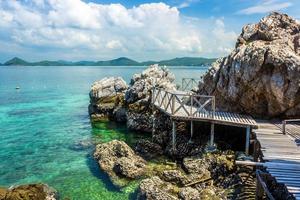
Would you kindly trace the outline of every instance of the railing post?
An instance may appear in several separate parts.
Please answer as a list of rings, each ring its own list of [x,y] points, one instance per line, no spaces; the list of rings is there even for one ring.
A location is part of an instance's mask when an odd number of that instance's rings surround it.
[[[212,113],[213,111],[212,117],[214,120],[215,114],[215,96],[213,96],[212,99]]]
[[[171,107],[171,111],[172,115],[174,114],[175,110],[175,94],[172,94],[172,100],[171,105],[172,103]]]
[[[193,99],[194,97],[195,96],[191,95],[191,99],[190,112],[190,116],[194,115],[192,113],[193,103]]]
[[[173,118],[172,120],[172,148],[174,153],[176,149],[176,124]]]
[[[153,87],[152,90],[152,99],[151,100],[152,104],[156,103],[154,102],[155,94],[155,87]]]
[[[260,180],[261,179],[259,171],[257,169],[256,174],[256,194],[255,198],[256,200],[260,200],[263,199],[264,193],[264,192],[263,188],[261,184],[262,184]]]
[[[211,133],[210,138],[210,145],[211,147],[214,146],[214,123],[211,123],[211,131],[210,135]]]
[[[283,133],[285,136],[286,132],[286,120],[283,120],[282,127]]]

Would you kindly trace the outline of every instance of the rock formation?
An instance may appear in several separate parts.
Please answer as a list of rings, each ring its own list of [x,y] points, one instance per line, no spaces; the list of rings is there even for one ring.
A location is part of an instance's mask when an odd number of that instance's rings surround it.
[[[274,12],[262,19],[259,23],[246,25],[243,29],[241,34],[237,40],[236,47],[230,55],[217,61],[203,77],[203,82],[199,84],[199,93],[202,94],[216,95],[216,104],[219,109],[250,114],[257,117],[293,117],[300,116],[300,24],[296,21],[287,15]]]
[[[222,153],[206,154],[200,157],[189,157],[184,159],[181,168],[180,165],[170,168],[163,168],[159,171],[153,174],[148,178],[140,182],[139,189],[139,193],[138,198],[141,199],[184,199],[188,200],[193,199],[227,199],[225,192],[229,188],[233,189],[239,183],[240,179],[239,175],[234,175],[234,155],[230,152],[226,152]]]
[[[110,78],[105,78],[101,80],[94,83],[91,88],[90,94],[90,98],[89,113],[92,120],[97,121],[97,120],[110,119],[115,120],[120,122],[122,121],[126,121],[126,114],[123,107],[124,105],[124,97],[125,91],[128,87],[126,83],[122,78],[118,77],[112,77]]]
[[[121,141],[114,140],[108,143],[98,144],[94,153],[94,157],[98,162],[101,169],[108,174],[112,182],[117,186],[121,187],[126,185],[128,179],[136,179],[141,177],[145,172],[144,170],[146,165],[146,161],[142,158],[134,153],[134,152],[125,142]],[[123,181],[122,178],[126,178]]]
[[[132,77],[129,89],[125,92],[125,101],[129,104],[127,112],[127,124],[128,128],[135,130],[146,132],[151,132],[152,128],[152,110],[150,105],[151,101],[151,94],[153,87],[163,88],[167,90],[176,90],[176,85],[172,82],[175,80],[175,76],[164,67],[160,67],[157,65],[152,65],[140,74],[136,74]]]
[[[57,194],[57,193],[54,189],[49,187],[48,185],[42,184],[28,184],[30,185],[26,185],[14,186],[7,189],[5,188],[0,188],[0,199],[3,200],[54,200],[58,199]]]
[[[129,88],[123,79],[119,77],[117,78],[105,78],[93,84],[90,93],[90,102],[89,111],[92,121],[108,119],[120,122],[124,122],[127,121],[128,128],[133,130],[147,132],[151,132],[152,128],[152,121],[151,96],[152,89],[154,86],[168,90],[175,90],[177,86],[173,83],[175,76],[164,67],[161,67],[157,65],[152,65],[141,73],[133,75]]]

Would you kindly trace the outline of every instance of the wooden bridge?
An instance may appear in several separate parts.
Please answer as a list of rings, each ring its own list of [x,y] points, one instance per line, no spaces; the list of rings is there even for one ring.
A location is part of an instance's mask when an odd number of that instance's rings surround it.
[[[175,149],[176,131],[176,127],[175,120],[189,121],[191,124],[191,138],[193,134],[193,123],[196,121],[209,122],[211,125],[210,145],[214,146],[214,125],[218,124],[241,127],[245,128],[246,138],[245,151],[247,155],[249,151],[250,136],[251,128],[261,146],[261,152],[263,156],[259,163],[255,162],[239,161],[242,163],[254,164],[257,166],[264,166],[270,174],[275,177],[276,181],[285,185],[287,189],[295,198],[300,200],[300,125],[295,125],[290,122],[300,122],[300,120],[286,120],[282,122],[273,123],[258,121],[258,123],[250,116],[227,112],[216,111],[215,96],[198,95],[184,91],[168,91],[158,88],[153,88],[152,95],[152,104],[158,109],[171,117],[173,130],[172,133],[172,141],[173,149]],[[265,193],[269,199],[274,199],[263,181],[264,172],[257,170],[257,199],[262,199],[261,193]],[[196,80],[192,79],[183,79],[181,89],[185,90],[195,86]]]
[[[300,129],[300,125],[291,123],[291,122],[300,121],[300,120],[286,120],[282,122],[284,123],[278,122],[272,123],[265,121],[258,121],[258,129],[253,130],[260,144],[262,153],[262,157],[260,161],[263,161],[262,166],[266,167],[266,169],[276,180],[279,183],[285,184],[288,190],[296,199],[300,199],[300,149],[299,145]],[[260,183],[259,186],[264,189],[267,196],[270,196],[270,193],[264,185],[264,183]],[[258,193],[259,196],[263,193]],[[259,182],[262,182],[261,178]],[[271,197],[268,198],[272,199]]]
[[[216,111],[215,106],[215,96],[197,95],[182,91],[167,91],[158,88],[154,88],[152,98],[152,104],[161,111],[171,117],[173,124],[173,147],[175,150],[176,128],[175,120],[179,120],[190,121],[191,125],[191,137],[193,134],[193,122],[196,121],[208,122],[211,123],[211,134],[210,145],[213,146],[214,142],[214,125],[217,124],[232,126],[242,127],[246,129],[246,138],[245,151],[248,155],[249,151],[250,134],[251,128],[256,127],[256,123],[254,119],[249,116],[226,112],[222,112]]]

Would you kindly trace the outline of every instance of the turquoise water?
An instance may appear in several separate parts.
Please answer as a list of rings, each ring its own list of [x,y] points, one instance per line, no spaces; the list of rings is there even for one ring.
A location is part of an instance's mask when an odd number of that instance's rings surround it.
[[[44,182],[57,189],[61,197],[79,200],[116,199],[130,199],[135,188],[135,184],[121,190],[114,187],[109,181],[107,176],[99,170],[97,163],[91,158],[95,142],[105,142],[114,139],[124,140],[131,145],[139,138],[144,137],[127,130],[125,125],[110,123],[101,123],[91,127],[88,115],[89,94],[90,85],[95,81],[107,76],[121,76],[128,82],[133,74],[141,72],[145,67],[61,67],[39,67],[1,66],[0,71],[0,186],[6,186],[36,182]],[[197,78],[207,69],[192,67],[177,67],[170,70],[175,73],[178,82],[184,77],[192,77]],[[16,90],[15,86],[20,86],[21,90]]]

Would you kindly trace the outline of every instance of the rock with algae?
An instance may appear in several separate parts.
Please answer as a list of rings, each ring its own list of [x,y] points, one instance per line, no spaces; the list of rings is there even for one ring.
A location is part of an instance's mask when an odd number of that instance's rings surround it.
[[[101,169],[108,174],[112,182],[117,186],[122,187],[127,185],[129,180],[133,179],[137,179],[141,177],[145,173],[146,161],[135,153],[125,142],[121,141],[114,140],[107,143],[99,144],[97,145],[94,153],[94,157],[98,162]]]
[[[56,191],[52,188],[45,184],[29,184],[27,185],[13,186],[7,189],[5,188],[0,188],[0,199],[3,200],[54,200],[58,199],[58,196]]]

